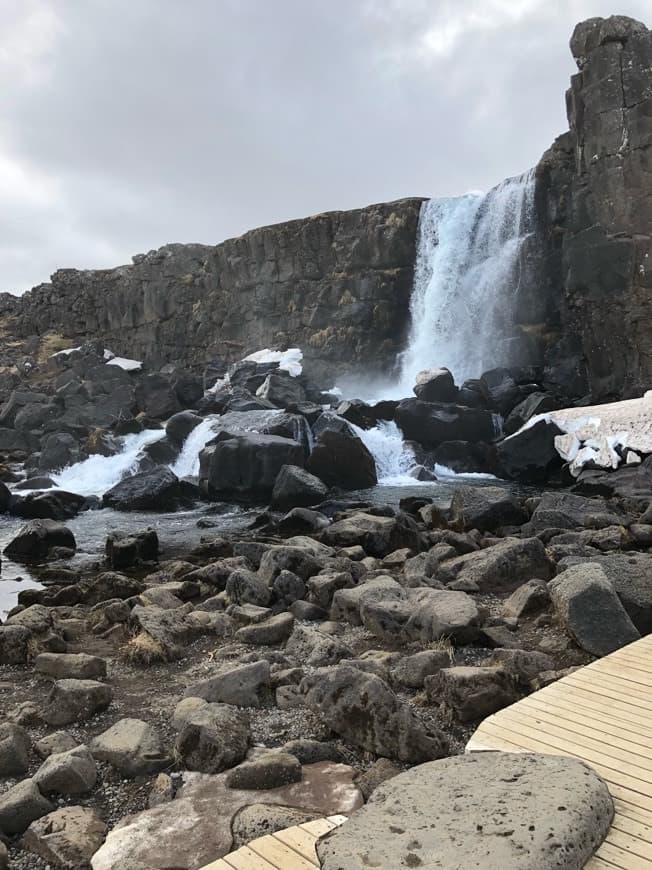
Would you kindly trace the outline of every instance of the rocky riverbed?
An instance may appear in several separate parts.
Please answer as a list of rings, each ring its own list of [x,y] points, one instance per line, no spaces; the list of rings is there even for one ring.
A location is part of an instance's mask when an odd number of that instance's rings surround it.
[[[0,831],[12,867],[196,868],[271,830],[323,815],[349,814],[364,803],[379,784],[416,765],[460,754],[480,720],[528,693],[652,630],[652,513],[650,509],[651,458],[624,445],[609,444],[620,468],[577,467],[574,477],[556,445],[568,436],[547,412],[564,404],[564,397],[543,391],[536,370],[495,370],[459,387],[445,369],[422,374],[411,398],[368,404],[327,395],[304,379],[296,352],[236,364],[208,391],[195,375],[110,365],[94,344],[38,362],[7,392],[0,415],[5,439],[0,534],[3,551],[0,644]]]

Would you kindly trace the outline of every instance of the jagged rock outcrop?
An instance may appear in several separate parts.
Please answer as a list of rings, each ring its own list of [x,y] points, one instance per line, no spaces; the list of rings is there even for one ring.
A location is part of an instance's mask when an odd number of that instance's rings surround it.
[[[652,33],[644,24],[624,16],[587,19],[576,26],[569,45],[580,71],[574,75],[566,98],[570,132],[559,139],[538,166],[539,190],[538,199],[550,241],[546,269],[551,291],[561,281],[558,333],[559,340],[550,346],[548,373],[558,383],[580,380],[585,368],[593,401],[641,395],[652,384],[652,356],[649,337],[652,329],[652,183]]]
[[[345,212],[333,212],[258,229],[215,246],[172,244],[133,258],[133,264],[105,270],[62,269],[54,273],[50,283],[37,286],[8,310],[14,314],[14,332],[25,336],[53,329],[79,344],[88,337],[101,336],[114,352],[145,360],[152,365],[173,362],[197,368],[215,356],[230,363],[255,350],[285,342],[302,347],[308,372],[326,384],[339,373],[357,366],[364,370],[387,370],[403,346],[407,327],[421,198],[412,198]]]

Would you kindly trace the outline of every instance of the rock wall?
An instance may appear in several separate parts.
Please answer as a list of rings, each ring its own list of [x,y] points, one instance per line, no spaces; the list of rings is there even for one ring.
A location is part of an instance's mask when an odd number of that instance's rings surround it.
[[[559,376],[586,368],[593,401],[636,396],[652,386],[652,33],[641,23],[620,15],[606,19],[594,18],[577,25],[571,39],[571,50],[579,68],[566,95],[570,132],[557,146],[553,155],[548,154],[550,190],[558,211],[557,229],[562,228],[560,258],[550,257],[548,274],[560,266],[563,285],[560,309],[561,328],[566,346],[555,346],[549,360]]]
[[[287,343],[303,347],[309,373],[325,385],[355,371],[385,371],[392,366],[405,341],[416,249],[418,217],[422,199],[413,198],[346,212],[335,212],[258,229],[218,245],[170,245],[135,258],[133,264],[109,270],[58,270],[50,281],[31,290],[13,309],[13,330],[24,336],[54,330],[77,342],[100,336],[115,353],[147,360],[152,366],[172,362],[196,369],[214,357],[230,361],[267,346]]]

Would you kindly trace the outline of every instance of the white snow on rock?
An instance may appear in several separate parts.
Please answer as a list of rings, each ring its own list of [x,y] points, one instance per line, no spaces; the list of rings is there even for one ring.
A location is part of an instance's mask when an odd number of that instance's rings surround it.
[[[285,351],[274,351],[270,349],[264,349],[251,354],[244,358],[244,361],[252,361],[258,363],[263,363],[278,362],[280,370],[285,371],[292,377],[298,377],[302,372],[302,364],[303,354],[300,348],[291,348]]]
[[[71,354],[76,351],[78,351],[81,349],[81,345],[77,347],[74,347],[62,350],[51,354],[49,358],[51,358],[63,356],[67,356]]]
[[[106,363],[108,365],[114,365],[119,367],[126,371],[132,371],[141,370],[143,363],[141,361],[119,357],[115,356]]]
[[[541,420],[554,423],[566,434],[555,437],[555,446],[561,458],[570,463],[571,474],[576,477],[588,462],[602,468],[617,468],[622,461],[622,454],[625,453],[627,465],[640,461],[639,454],[652,454],[652,391],[647,391],[642,398],[586,407],[560,409],[533,417],[519,431],[529,428]]]

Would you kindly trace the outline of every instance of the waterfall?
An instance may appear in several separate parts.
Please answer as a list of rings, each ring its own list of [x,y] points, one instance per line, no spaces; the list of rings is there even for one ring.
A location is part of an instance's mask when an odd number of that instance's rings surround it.
[[[379,483],[384,484],[415,483],[414,479],[406,477],[408,470],[415,465],[415,460],[412,450],[404,444],[401,433],[396,423],[381,421],[376,427],[365,430],[357,426],[350,424],[357,435],[363,442],[373,456],[375,461]]]
[[[125,436],[122,440],[122,451],[114,456],[92,455],[87,459],[64,468],[61,472],[50,475],[58,488],[85,496],[101,495],[113,487],[125,476],[136,469],[137,462],[145,446],[163,438],[166,430],[146,430],[142,432]]]
[[[513,301],[520,280],[519,257],[522,244],[533,229],[534,174],[532,170],[524,175],[506,180],[485,195],[474,193],[456,198],[430,200],[423,204],[420,217],[411,312],[412,325],[407,347],[400,360],[400,393],[410,396],[418,371],[441,366],[449,367],[459,384],[469,377],[479,377],[483,370],[510,363],[510,339],[513,327]]]
[[[207,442],[217,435],[217,422],[219,418],[216,414],[207,417],[191,431],[183,444],[181,452],[174,463],[169,467],[179,478],[199,476],[199,454]]]

